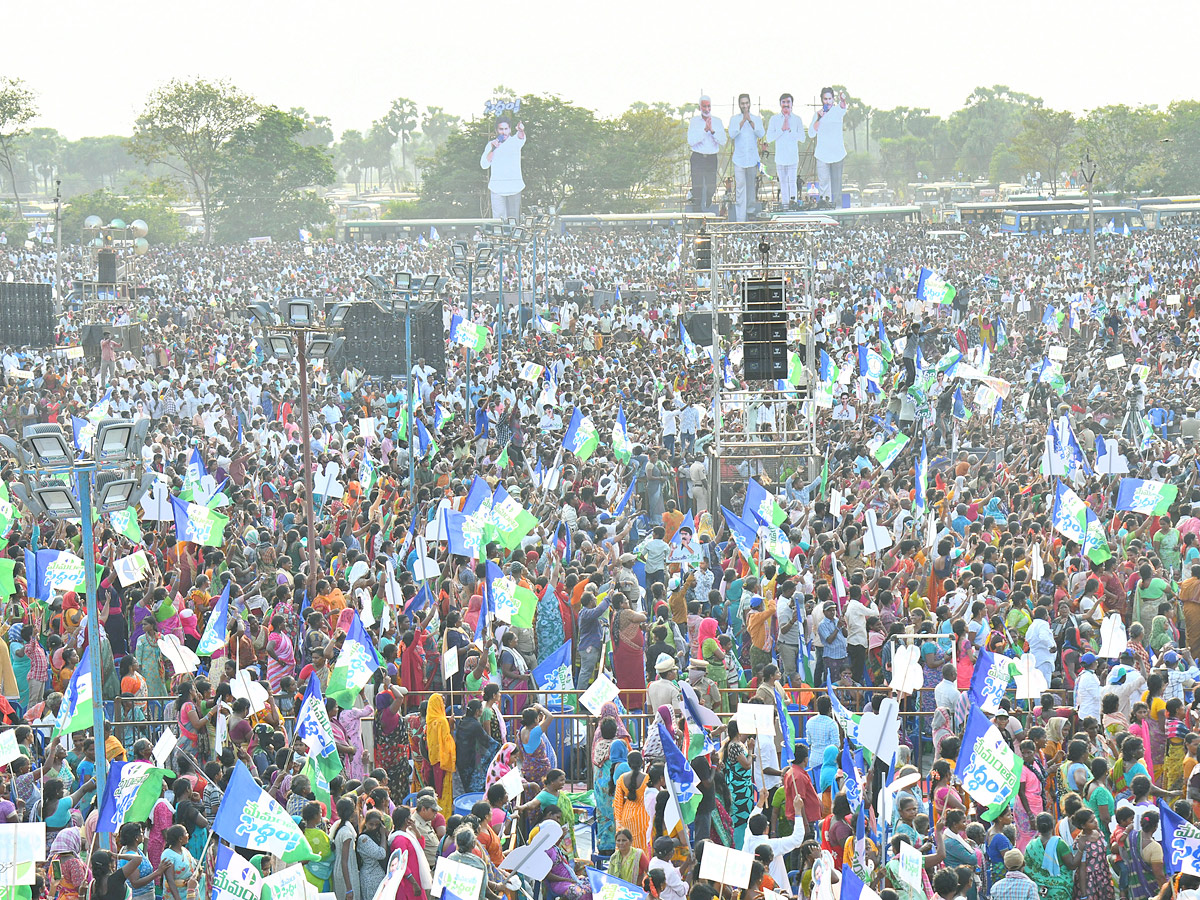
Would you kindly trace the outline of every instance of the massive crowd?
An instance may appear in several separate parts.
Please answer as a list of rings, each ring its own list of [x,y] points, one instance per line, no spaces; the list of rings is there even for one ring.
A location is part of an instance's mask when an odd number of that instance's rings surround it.
[[[714,369],[731,389],[743,378],[738,345],[712,353],[681,340],[680,318],[705,301],[677,235],[636,231],[555,236],[521,290],[539,317],[524,328],[475,315],[493,334],[472,360],[449,332],[446,372],[414,364],[414,422],[407,421],[404,379],[374,380],[334,362],[314,364],[311,434],[301,434],[296,362],[271,358],[246,305],[296,295],[360,301],[371,296],[363,273],[447,271],[450,241],[160,249],[134,262],[148,295],[109,315],[141,323],[139,346],[106,343],[101,365],[48,349],[5,348],[0,407],[6,430],[120,414],[152,422],[143,460],[170,495],[229,518],[205,544],[185,540],[187,523],[144,507],[96,522],[100,647],[89,647],[83,591],[44,587],[38,551],[82,557],[80,525],[38,518],[14,501],[0,571],[5,626],[0,637],[0,824],[40,823],[12,846],[21,897],[173,898],[309,889],[352,900],[543,893],[572,900],[633,891],[671,899],[790,896],[1027,900],[1164,896],[1199,888],[1200,713],[1193,695],[1200,649],[1200,380],[1196,234],[1180,229],[1101,237],[1094,271],[1080,237],[1012,238],[975,227],[947,242],[914,223],[828,230],[774,246],[779,259],[809,260],[807,315],[794,315],[795,374],[760,402],[711,404]],[[815,423],[814,457],[745,465],[712,483],[715,430],[777,435],[783,419]],[[97,796],[86,661],[100,655],[108,786]],[[49,281],[53,255],[10,249],[0,255],[0,280]],[[309,571],[301,441],[309,441],[317,469],[316,572]],[[85,316],[76,309],[59,321],[60,345],[78,345]],[[925,268],[956,288],[955,296],[919,288]],[[467,313],[464,286],[452,284],[445,317]],[[130,576],[123,562],[140,549],[146,563]],[[592,303],[593,291],[620,289],[612,303]],[[9,459],[1,475],[8,487],[21,475]]]

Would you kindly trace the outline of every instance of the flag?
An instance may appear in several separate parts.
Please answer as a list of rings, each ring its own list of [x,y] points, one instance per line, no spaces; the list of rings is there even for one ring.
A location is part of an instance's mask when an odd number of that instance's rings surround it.
[[[456,314],[451,318],[449,343],[460,345],[476,352],[482,352],[487,346],[488,332],[486,327],[464,319],[460,315]]]
[[[177,541],[187,541],[204,546],[221,547],[224,542],[224,531],[230,519],[215,510],[171,496],[170,499],[173,511],[177,537]]]
[[[147,820],[162,791],[164,776],[174,776],[172,772],[143,761],[126,762],[114,761],[110,763],[104,791],[100,804],[98,830],[108,833],[116,833],[122,824],[129,822],[143,822]]]
[[[556,333],[560,331],[560,324],[550,322],[544,319],[539,315],[535,314],[534,319],[535,328],[545,333]]]
[[[935,272],[926,267],[921,267],[917,290],[917,299],[923,302],[942,304],[952,304],[956,294],[956,289]]]
[[[1111,554],[1103,528],[1090,508],[1079,497],[1058,478],[1052,513],[1052,527],[1066,538],[1080,544],[1084,552],[1091,561],[1098,564],[1110,558]]]
[[[453,411],[448,411],[443,408],[440,403],[435,403],[434,416],[434,424],[435,430],[440,430],[444,424],[450,421],[454,415]]]
[[[355,698],[380,667],[379,660],[370,637],[366,631],[356,611],[336,662],[330,673],[326,694],[335,700],[344,709],[354,705]]]
[[[691,824],[694,820],[701,796],[695,772],[684,754],[676,744],[672,734],[660,720],[657,725],[665,758],[668,779],[674,795],[678,802],[680,810],[680,817],[684,824]]]
[[[37,598],[48,603],[56,592],[60,594],[70,591],[84,591],[85,574],[83,560],[68,551],[52,550],[38,550],[34,558],[34,572],[28,573],[29,553],[26,557],[27,575],[32,574]],[[102,568],[98,563],[97,570],[101,572]]]
[[[997,728],[978,707],[972,706],[956,763],[956,776],[973,800],[987,807],[981,817],[986,821],[992,822],[1014,800],[1023,769],[1023,760],[1007,744]]]
[[[440,239],[440,236],[436,226],[430,225],[430,231],[429,240],[432,242]]]
[[[302,228],[298,228],[298,238],[302,243],[306,243],[310,241],[312,236],[311,232]]]
[[[874,456],[884,470],[888,469],[911,439],[902,433],[898,432],[896,436],[880,445],[878,449],[874,452]]]
[[[502,469],[507,468],[510,464],[508,449],[509,445],[505,443],[505,445],[496,461],[497,468]]]
[[[486,546],[494,531],[487,511],[477,511],[473,513],[463,513],[448,509],[444,511],[448,546],[452,554],[479,559],[483,558]]]
[[[593,899],[599,900],[647,900],[648,896],[647,892],[638,886],[620,879],[608,873],[591,867],[586,868]]]
[[[431,436],[423,422],[419,419],[415,419],[415,426],[417,438],[416,458],[419,460],[423,459],[431,452],[436,453],[438,448],[436,443]]]
[[[315,860],[319,858],[311,849],[305,837],[286,810],[256,783],[244,763],[238,761],[223,796],[212,824],[213,831],[230,844],[280,856],[284,862],[302,862]]]
[[[700,351],[687,332],[682,319],[679,320],[679,329],[681,340],[683,344],[686,357],[690,361],[696,358],[700,355]]]
[[[751,515],[763,524],[774,527],[783,523],[788,516],[776,499],[775,495],[763,488],[755,479],[751,478],[747,487],[745,500],[742,516],[743,520],[749,520]]]
[[[612,513],[614,517],[623,514],[636,488],[637,476],[635,475],[629,487]]]
[[[615,457],[622,463],[627,463],[631,460],[632,444],[628,436],[626,417],[623,411],[623,404],[619,404],[618,413],[612,429],[612,443]]]
[[[820,496],[823,500],[827,494],[829,476],[829,453],[830,447],[827,442],[827,448],[822,467],[820,479]]]
[[[326,711],[319,680],[315,673],[311,673],[295,723],[295,738],[304,742],[308,750],[306,766],[310,765],[316,780],[313,785],[316,792],[318,782],[322,783],[325,803],[329,803],[328,782],[343,770],[343,765],[335,743],[330,720]]]
[[[859,811],[863,802],[862,781],[861,769],[866,767],[858,764],[862,762],[862,751],[860,747],[853,755],[849,741],[843,743],[842,752],[841,767],[847,776],[844,786],[846,797],[852,811]]]
[[[564,644],[551,654],[540,664],[532,670],[532,677],[537,687],[550,691],[574,691],[574,685],[571,662],[572,642],[569,638]]]
[[[841,885],[840,900],[880,900],[880,895],[862,881],[860,877],[853,871],[853,867],[849,865],[844,865],[841,872]]]
[[[522,586],[514,579],[505,575],[497,565],[489,561],[487,565],[486,583],[491,602],[492,610],[496,618],[520,628],[532,627],[538,596],[531,590]]]
[[[1118,511],[1131,511],[1153,516],[1166,515],[1178,496],[1178,486],[1157,481],[1123,477],[1120,482],[1116,505]]]
[[[224,843],[218,842],[215,864],[213,875],[211,900],[258,900],[262,892],[261,876],[257,868],[244,857],[236,853]]]
[[[923,436],[921,453],[916,463],[915,472],[915,507],[921,514],[925,511],[927,504],[928,476],[928,461],[926,441]]]
[[[728,354],[724,354],[722,358],[722,377],[725,387],[731,389],[736,387],[737,383]],[[794,384],[798,384],[799,374],[795,372],[796,381],[792,381],[794,372],[792,366],[798,363],[799,359],[797,354],[793,354],[794,359],[789,368],[788,380]]]
[[[597,448],[599,443],[598,433],[590,418],[583,415],[577,406],[574,411],[567,431],[564,437],[563,446],[566,450],[570,451],[582,461],[586,461]]]
[[[202,457],[198,449],[194,447],[184,474],[183,487],[180,493],[180,497],[190,501],[193,497],[194,490],[199,487],[202,481],[208,474]]]
[[[961,387],[956,387],[953,396],[952,416],[961,421],[965,421],[970,417],[970,413],[966,410],[964,399],[961,391]]]
[[[227,636],[228,610],[232,578],[226,583],[218,600],[209,618],[202,636],[196,650],[197,656],[211,656],[213,652],[224,646]]]
[[[980,650],[974,668],[969,690],[972,705],[978,707],[986,712],[992,712],[997,709],[1006,692],[1011,679],[1011,661],[1008,657],[985,650]]]
[[[1170,805],[1159,799],[1158,806],[1161,821],[1162,845],[1164,852],[1164,868],[1169,874],[1181,873],[1200,878],[1200,828],[1184,819],[1172,810]]]
[[[853,718],[848,710],[835,694],[830,676],[827,671],[826,676],[826,689],[831,701],[833,717],[841,727],[846,736],[856,744],[861,744],[859,737],[859,726],[857,721]]]
[[[84,649],[62,698],[59,714],[53,730],[52,737],[75,732],[93,727],[94,702],[90,656],[91,646]]]
[[[886,369],[886,365],[884,359],[879,353],[864,345],[859,346],[859,359],[860,375],[865,376],[869,386],[874,386],[874,392],[878,394]]]
[[[369,496],[377,480],[377,470],[373,463],[364,456],[360,463],[358,479],[364,496]]]
[[[733,540],[739,551],[748,562],[753,561],[753,549],[757,536],[755,528],[722,505],[721,509]]]
[[[511,497],[503,486],[499,485],[491,499],[489,510],[491,522],[505,548],[511,551],[517,548],[525,536],[540,524],[539,520],[519,502]]]
[[[789,714],[786,701],[779,685],[774,688],[774,694],[776,709],[782,729],[782,746],[780,750],[781,768],[786,769],[791,763],[794,757],[794,747],[796,740],[794,724]]]
[[[534,383],[538,382],[546,368],[533,362],[524,362],[521,367],[519,377],[524,380]]]
[[[836,381],[839,373],[838,368],[824,350],[819,350],[819,379],[823,382],[831,382]]]
[[[890,364],[894,357],[894,352],[881,317],[878,321],[878,337],[881,349],[880,354],[885,362]]]

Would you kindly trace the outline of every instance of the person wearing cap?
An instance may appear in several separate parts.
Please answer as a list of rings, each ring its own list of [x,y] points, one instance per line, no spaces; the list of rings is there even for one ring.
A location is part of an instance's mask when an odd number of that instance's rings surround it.
[[[1163,695],[1164,700],[1176,699],[1185,700],[1185,691],[1190,691],[1195,685],[1200,674],[1189,650],[1167,649],[1162,655],[1160,663],[1165,681]],[[1185,663],[1185,668],[1180,668],[1180,662]]]
[[[993,884],[989,896],[990,900],[1038,900],[1039,892],[1037,886],[1029,876],[1024,873],[1025,858],[1023,852],[1015,848],[1006,851],[1003,857],[1005,875]]]
[[[745,580],[743,589],[751,594],[747,608],[746,628],[751,641],[750,654],[751,669],[767,664],[771,661],[774,642],[772,627],[777,607],[775,599],[766,600],[758,593],[759,585],[757,578],[752,577]]]
[[[674,711],[682,710],[682,692],[677,682],[678,674],[678,664],[673,657],[665,653],[660,653],[655,662],[655,670],[657,677],[646,688],[647,710],[656,711],[662,706],[668,706]]]
[[[1100,680],[1095,670],[1097,661],[1096,655],[1088,650],[1080,658],[1081,669],[1076,679],[1075,692],[1076,705],[1082,718],[1091,717],[1095,718],[1098,723],[1101,719],[1102,710],[1101,697],[1101,685]]]
[[[619,565],[613,579],[615,589],[626,595],[631,601],[635,601],[640,595],[640,585],[637,578],[632,569],[636,561],[636,556],[632,553],[627,552],[620,555],[618,559]]]

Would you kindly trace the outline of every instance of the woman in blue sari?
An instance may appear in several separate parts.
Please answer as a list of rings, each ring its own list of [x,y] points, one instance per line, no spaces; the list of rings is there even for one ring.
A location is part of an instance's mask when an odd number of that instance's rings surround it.
[[[543,593],[537,602],[535,624],[537,644],[537,659],[539,665],[555,652],[564,646],[566,639],[563,616],[558,598],[552,585],[548,585],[543,588]]]
[[[602,740],[609,740],[605,757],[594,770],[594,796],[597,819],[597,851],[601,854],[611,854],[615,849],[615,823],[614,800],[615,772],[618,767],[627,764],[629,750],[625,742],[616,738],[616,721],[612,719],[604,719],[601,723]],[[613,740],[604,736],[610,730],[614,736]]]

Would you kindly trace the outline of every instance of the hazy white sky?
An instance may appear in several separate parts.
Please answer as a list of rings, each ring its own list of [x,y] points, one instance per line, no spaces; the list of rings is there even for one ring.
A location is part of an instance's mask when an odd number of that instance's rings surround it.
[[[770,107],[785,89],[807,104],[824,83],[840,82],[875,107],[925,106],[942,115],[958,108],[975,85],[1000,83],[1044,98],[1048,105],[1080,112],[1108,103],[1158,103],[1200,97],[1200,76],[1185,46],[1200,30],[1200,1],[1150,0],[1134,4],[1112,0],[957,0],[843,0],[839,3],[805,4],[767,0],[746,4],[683,0],[608,0],[599,4],[541,0],[511,2],[379,0],[340,3],[311,0],[181,0],[119,4],[65,0],[54,7],[14,2],[4,14],[5,44],[0,74],[24,78],[38,94],[40,124],[56,127],[69,137],[129,132],[148,92],[171,77],[226,77],[261,101],[284,107],[300,106],[332,118],[335,131],[368,127],[399,95],[464,116],[479,114],[492,88],[501,83],[521,93],[553,93],[606,114],[617,114],[635,100],[685,102],[707,91],[721,112],[741,90]]]

